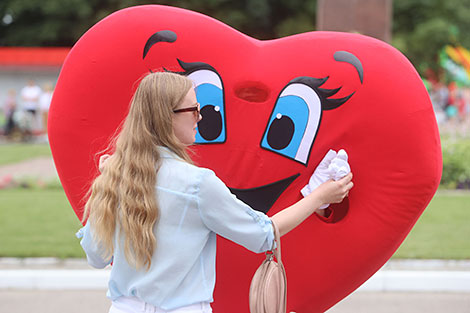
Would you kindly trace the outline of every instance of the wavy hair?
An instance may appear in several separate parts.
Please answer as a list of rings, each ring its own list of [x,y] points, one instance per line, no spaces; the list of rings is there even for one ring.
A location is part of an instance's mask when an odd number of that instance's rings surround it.
[[[138,269],[145,266],[148,270],[151,265],[151,260],[156,247],[156,239],[153,229],[159,218],[159,209],[155,191],[156,178],[160,159],[158,146],[163,146],[168,148],[185,161],[192,163],[185,147],[174,134],[172,124],[173,111],[193,86],[192,81],[188,78],[178,74],[165,72],[149,73],[142,79],[131,101],[129,111],[119,134],[113,138],[108,148],[113,154],[106,162],[102,172],[94,181],[89,192],[89,197],[85,205],[83,221],[88,221],[93,230],[95,240],[101,244],[104,249],[103,257],[109,259],[114,253],[114,238],[117,225],[120,232],[117,236],[123,233],[125,240],[124,250],[127,261]]]

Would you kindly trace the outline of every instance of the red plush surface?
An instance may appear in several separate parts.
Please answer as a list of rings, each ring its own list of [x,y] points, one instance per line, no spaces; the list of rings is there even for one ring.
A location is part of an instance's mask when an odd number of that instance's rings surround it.
[[[137,80],[150,70],[160,69],[181,70],[177,59],[187,62],[204,62],[216,69],[223,81],[226,118],[226,139],[224,143],[195,146],[197,164],[210,168],[230,187],[240,189],[254,188],[299,174],[268,212],[270,216],[301,198],[299,191],[307,182],[313,171],[328,149],[347,149],[355,185],[344,204],[332,206],[333,216],[327,220],[314,215],[283,238],[283,257],[288,279],[288,312],[323,312],[356,289],[386,262],[402,242],[435,193],[440,179],[442,163],[439,136],[431,103],[419,76],[406,58],[386,43],[361,35],[329,32],[312,32],[270,41],[259,41],[240,33],[218,21],[194,12],[170,7],[153,5],[125,9],[107,17],[85,33],[70,52],[61,71],[50,110],[49,134],[54,160],[67,196],[77,216],[81,219],[84,194],[98,171],[96,153],[103,149],[125,115]],[[351,98],[338,108],[322,112],[320,125],[306,165],[260,147],[261,142],[279,93],[293,79],[300,76],[320,78],[330,77],[322,88],[342,88],[333,98],[342,98],[354,92]],[[248,312],[248,290],[251,277],[263,258],[219,237],[218,244],[217,281],[213,307],[215,312]],[[143,59],[144,44],[155,32],[171,29],[177,36],[176,42],[157,42]],[[359,59],[363,68],[363,83],[352,64],[335,61],[333,54],[338,51],[347,51]],[[254,86],[264,91],[254,101],[239,91]]]

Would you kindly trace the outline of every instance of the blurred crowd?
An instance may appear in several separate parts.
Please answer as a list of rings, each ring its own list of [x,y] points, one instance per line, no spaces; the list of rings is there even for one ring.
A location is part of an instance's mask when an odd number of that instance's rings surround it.
[[[41,87],[36,84],[35,80],[29,79],[25,86],[21,90],[9,89],[3,104],[0,106],[3,110],[3,121],[0,132],[8,141],[28,141],[41,136],[47,140],[47,126],[48,114],[53,92],[53,87],[52,83],[46,83]]]
[[[40,137],[47,139],[47,126],[48,114],[53,92],[53,83],[46,83],[40,87],[36,84],[35,80],[29,79],[25,85],[21,90],[10,89],[4,99],[4,103],[0,104],[0,114],[3,113],[3,118],[0,118],[0,133],[7,141],[28,141]],[[458,87],[454,82],[448,85],[441,83],[434,83],[427,86],[436,116],[436,119],[441,132],[452,133],[458,133],[466,136],[470,136],[470,87]]]
[[[468,132],[470,131],[470,87],[460,87],[453,83],[447,85],[440,83],[435,83],[427,87],[428,89],[440,130],[446,132],[459,133],[466,136],[470,135]]]

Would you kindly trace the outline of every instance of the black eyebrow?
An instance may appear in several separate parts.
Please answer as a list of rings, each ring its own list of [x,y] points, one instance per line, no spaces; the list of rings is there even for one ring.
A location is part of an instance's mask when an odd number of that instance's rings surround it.
[[[340,106],[350,99],[355,92],[354,92],[347,96],[342,98],[334,99],[327,99],[336,94],[341,88],[341,87],[333,89],[328,89],[320,88],[320,86],[324,84],[329,78],[328,76],[323,78],[316,78],[305,76],[301,76],[293,79],[287,84],[300,83],[306,85],[313,89],[319,97],[321,101],[321,105],[323,110],[329,110],[334,109]]]
[[[363,81],[363,75],[364,75],[361,61],[353,54],[349,52],[345,51],[338,51],[334,53],[334,59],[339,62],[345,62],[354,66],[359,76],[362,85]]]
[[[159,42],[165,42],[172,43],[176,41],[177,37],[176,33],[170,30],[163,30],[158,32],[157,32],[150,37],[147,41],[144,47],[143,54],[143,59],[145,58],[148,52],[153,45]]]

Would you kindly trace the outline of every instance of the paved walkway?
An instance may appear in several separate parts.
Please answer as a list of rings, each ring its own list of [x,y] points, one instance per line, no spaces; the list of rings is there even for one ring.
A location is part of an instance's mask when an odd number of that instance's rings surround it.
[[[52,157],[45,156],[18,162],[20,163],[11,164],[0,166],[0,178],[7,175],[11,175],[15,178],[21,178],[25,177],[40,178],[45,180],[49,180],[58,177],[57,173]]]
[[[444,312],[461,313],[470,313],[470,294],[466,293],[411,293],[389,292],[355,292],[326,312],[331,313],[440,313]],[[111,302],[105,296],[106,290],[80,291],[64,291],[24,290],[8,290],[0,292],[0,312],[11,313],[84,313],[107,313]],[[314,313],[312,312],[296,312],[300,313]]]
[[[422,313],[440,313],[444,312],[461,313],[470,313],[470,293],[423,293],[417,292],[413,293],[395,292],[356,292],[351,295],[326,312],[331,313]]]

